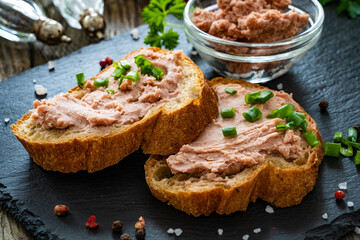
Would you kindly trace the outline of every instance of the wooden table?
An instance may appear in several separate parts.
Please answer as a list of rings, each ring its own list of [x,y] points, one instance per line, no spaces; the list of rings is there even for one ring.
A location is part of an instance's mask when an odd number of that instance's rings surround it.
[[[78,49],[95,41],[87,37],[83,31],[71,28],[61,16],[59,12],[54,6],[50,0],[42,0],[41,5],[44,9],[47,15],[63,24],[66,34],[72,38],[72,43],[68,45],[64,44],[57,46],[48,46],[38,42],[32,43],[14,43],[0,38],[0,81],[33,67],[39,65],[43,64],[50,60],[65,56]],[[142,9],[150,0],[105,0],[105,6],[104,15],[107,23],[106,38],[109,38],[115,35],[142,24],[141,15]],[[12,240],[31,239],[24,228],[18,223],[5,211],[0,208],[0,240]],[[360,236],[350,232],[343,240],[360,240]]]

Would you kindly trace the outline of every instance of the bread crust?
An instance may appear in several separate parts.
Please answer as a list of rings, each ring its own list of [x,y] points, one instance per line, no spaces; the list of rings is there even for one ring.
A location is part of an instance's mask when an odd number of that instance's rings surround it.
[[[187,179],[191,183],[183,183],[189,186],[173,188],[169,182],[174,183],[170,181],[170,170],[167,166],[166,161],[166,157],[151,156],[145,165],[145,169],[146,181],[153,195],[160,200],[169,204],[182,211],[194,216],[199,216],[203,214],[207,216],[214,212],[221,214],[229,214],[238,211],[246,211],[249,203],[254,202],[259,198],[264,200],[277,207],[288,207],[299,204],[307,193],[313,189],[318,175],[318,169],[323,156],[322,138],[314,120],[309,116],[308,123],[317,129],[313,132],[321,143],[321,146],[312,147],[308,153],[307,163],[300,165],[289,166],[285,167],[277,166],[269,160],[250,168],[248,168],[237,174],[233,177],[241,180],[228,184],[216,184],[212,183],[208,180],[200,180],[190,176],[187,178],[178,174],[178,179]],[[221,78],[216,78],[210,81],[210,86],[214,87],[219,84],[235,83],[246,87],[259,88],[259,90],[264,90],[268,88],[259,85],[255,85],[244,81]],[[196,182],[203,181],[202,185],[191,187],[193,179]],[[304,109],[300,108],[302,112],[306,113]],[[246,179],[241,177],[246,175]]]
[[[75,172],[82,170],[90,172],[94,172],[115,164],[142,146],[143,152],[151,154],[161,154],[168,155],[177,152],[182,145],[190,142],[199,135],[208,123],[218,114],[216,93],[208,86],[206,79],[201,71],[188,57],[184,56],[183,61],[190,65],[196,73],[198,84],[195,90],[194,99],[189,99],[178,108],[174,110],[170,110],[160,107],[154,110],[139,121],[104,136],[91,136],[84,138],[74,138],[59,142],[38,142],[27,138],[23,133],[21,129],[26,120],[30,118],[30,114],[25,114],[16,124],[11,126],[12,131],[36,163],[46,170],[60,171],[64,173]],[[166,54],[170,52],[169,51],[158,48],[149,48],[154,51]],[[81,92],[81,88],[76,87],[68,91],[72,93],[77,92]],[[96,79],[100,73],[90,79]]]

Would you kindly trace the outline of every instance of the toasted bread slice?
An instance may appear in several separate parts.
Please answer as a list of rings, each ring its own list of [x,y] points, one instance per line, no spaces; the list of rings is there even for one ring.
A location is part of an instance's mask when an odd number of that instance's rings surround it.
[[[218,115],[217,104],[217,98],[212,89],[208,86],[207,81],[201,71],[189,58],[182,54],[181,58],[176,64],[182,68],[183,78],[178,82],[179,95],[166,101],[154,103],[145,115],[138,121],[128,124],[114,124],[106,126],[95,126],[96,130],[90,133],[79,130],[74,130],[70,127],[65,129],[46,128],[35,122],[30,113],[24,115],[16,124],[11,126],[12,131],[38,165],[47,170],[52,170],[67,173],[83,170],[94,172],[115,164],[141,147],[144,153],[167,155],[177,152],[183,144],[188,143],[198,136],[209,122]],[[68,92],[80,100],[89,89],[76,87]],[[158,54],[169,54],[172,52],[156,48],[148,48]],[[92,81],[103,76],[105,71],[113,66],[109,67],[86,81]],[[135,55],[141,49],[128,54]]]
[[[180,172],[173,174],[167,163],[167,157],[155,156],[151,156],[145,165],[145,170],[146,180],[153,195],[160,200],[166,202],[178,209],[194,216],[199,216],[203,214],[207,216],[213,212],[220,214],[229,214],[238,211],[245,211],[250,202],[255,202],[257,198],[262,199],[277,207],[287,207],[300,204],[304,196],[314,188],[318,174],[318,168],[323,156],[323,150],[322,146],[309,147],[305,154],[305,159],[290,161],[279,155],[270,156],[265,161],[251,167],[247,167],[235,174],[224,177],[220,181],[216,180],[207,179],[195,174],[184,173]],[[269,90],[268,88],[258,85],[251,84],[244,81],[221,78],[217,78],[210,81],[210,85],[214,88],[220,85],[235,84],[239,84],[245,88],[264,90]],[[322,143],[322,138],[314,120],[307,114],[306,119],[309,125],[308,128],[312,129],[318,140]],[[296,105],[296,111],[306,113],[294,100],[293,104]],[[219,137],[223,137],[220,131]],[[238,135],[242,133],[238,130]],[[203,134],[207,134],[205,129]]]

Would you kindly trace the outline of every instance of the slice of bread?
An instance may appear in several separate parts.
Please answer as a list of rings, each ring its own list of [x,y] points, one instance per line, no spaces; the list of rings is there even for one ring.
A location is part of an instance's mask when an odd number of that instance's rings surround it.
[[[115,164],[141,147],[144,153],[167,155],[177,152],[183,144],[189,143],[199,135],[210,121],[218,115],[217,100],[216,95],[208,85],[203,73],[189,58],[182,54],[182,58],[177,63],[182,69],[183,77],[178,84],[179,94],[175,97],[163,102],[153,104],[143,118],[131,124],[114,124],[107,126],[95,126],[96,130],[90,134],[86,131],[74,130],[70,127],[65,129],[46,128],[35,122],[30,113],[24,115],[16,124],[11,126],[12,131],[38,165],[47,170],[52,170],[67,173],[83,170],[94,172]],[[89,89],[76,87],[68,92],[80,100]],[[156,48],[149,48],[149,50],[162,54],[169,54],[172,52]],[[86,81],[93,81],[112,66],[111,66]],[[128,54],[135,55],[141,49]]]
[[[305,155],[305,159],[290,161],[279,155],[270,156],[263,162],[251,167],[248,167],[235,174],[223,177],[222,181],[205,179],[198,174],[180,173],[173,174],[166,162],[167,157],[155,156],[151,156],[145,165],[146,180],[153,195],[160,200],[166,202],[178,209],[194,216],[199,216],[203,214],[207,216],[213,212],[220,214],[229,214],[238,211],[246,211],[247,207],[250,202],[255,202],[257,198],[262,199],[277,207],[287,207],[300,204],[304,196],[314,188],[318,174],[318,168],[323,156],[323,149],[321,145],[314,147],[308,147]],[[214,88],[220,85],[231,84],[239,84],[246,88],[262,90],[269,90],[268,88],[258,85],[251,84],[245,81],[219,78],[210,81],[210,85]],[[308,128],[312,129],[318,140],[322,143],[322,138],[314,120],[307,113]],[[306,111],[293,101],[297,112],[304,112]],[[238,136],[242,131],[238,129]],[[220,131],[220,137],[223,137]]]

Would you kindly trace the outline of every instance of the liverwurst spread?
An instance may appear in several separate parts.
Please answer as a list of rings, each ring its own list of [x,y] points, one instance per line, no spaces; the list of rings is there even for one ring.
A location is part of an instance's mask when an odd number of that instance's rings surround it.
[[[229,40],[245,42],[269,42],[281,40],[292,37],[299,33],[308,23],[309,15],[305,13],[300,14],[293,10],[287,12],[283,12],[291,4],[291,0],[218,0],[217,3],[219,10],[211,12],[198,8],[194,11],[192,21],[199,29],[214,36]]]
[[[134,62],[134,57],[141,54],[150,61],[152,62],[154,67],[158,67],[162,69],[164,73],[163,78],[158,82],[153,76],[141,75],[140,79],[137,83],[124,79],[119,90],[118,85],[120,80],[109,76],[114,72],[115,68],[114,66],[99,74],[98,79],[109,78],[109,83],[107,87],[94,88],[94,79],[86,81],[83,87],[81,96],[71,93],[63,93],[47,100],[37,101],[34,102],[34,109],[30,111],[31,117],[39,124],[46,128],[54,128],[63,129],[71,127],[78,129],[90,129],[96,126],[107,126],[113,124],[129,124],[142,119],[152,106],[157,103],[166,101],[177,96],[179,93],[178,83],[183,79],[183,71],[179,63],[183,56],[181,51],[174,51],[169,54],[165,54],[154,51],[150,49],[142,49],[126,56],[126,60],[130,63],[131,67],[129,71],[140,71]]]
[[[241,114],[247,110],[252,106],[245,103],[245,95],[252,92],[258,91],[258,89],[246,89],[237,84],[229,84],[219,86],[215,90],[219,100],[219,109],[234,108],[236,111],[234,118],[223,118],[220,116],[207,126],[200,136],[196,140],[190,144],[183,146],[177,154],[171,156],[167,159],[167,163],[173,173],[190,173],[202,175],[208,179],[215,179],[219,176],[236,174],[245,168],[253,166],[263,162],[269,157],[282,157],[289,161],[304,158],[306,149],[310,147],[306,141],[301,135],[299,130],[278,131],[275,126],[281,123],[286,124],[285,120],[277,118],[271,119],[265,117],[276,109],[287,103],[292,103],[295,107],[295,111],[299,111],[300,107],[292,98],[290,95],[284,92],[273,92],[275,96],[264,104],[255,104],[262,111],[263,117],[253,123],[246,121]],[[233,137],[224,137],[222,133],[222,127],[236,126],[237,131],[237,135]],[[237,94],[231,95],[223,90],[227,87],[237,90]]]

